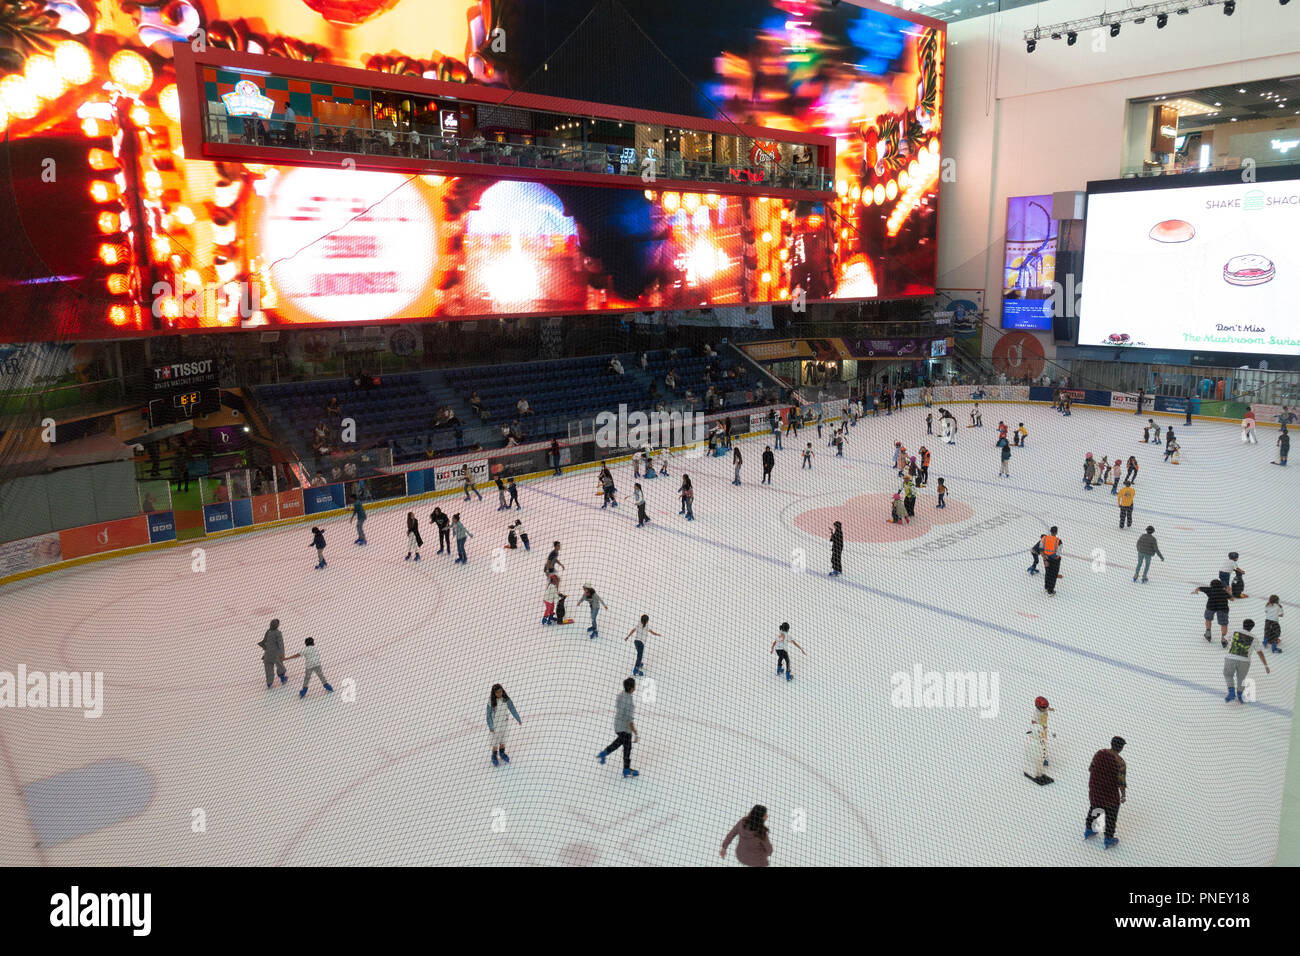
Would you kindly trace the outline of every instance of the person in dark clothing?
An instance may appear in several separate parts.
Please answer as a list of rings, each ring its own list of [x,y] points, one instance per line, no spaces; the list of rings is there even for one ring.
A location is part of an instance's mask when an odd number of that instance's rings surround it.
[[[561,542],[555,541],[552,549],[548,555],[544,565],[544,575],[548,578],[555,573],[557,566],[561,570],[566,570],[565,566],[559,559],[559,553],[561,549]]]
[[[683,474],[681,484],[678,491],[681,503],[679,514],[684,514],[688,521],[694,521],[693,510],[693,499],[694,495],[693,488],[689,475]]]
[[[894,407],[900,409],[903,407],[904,401],[904,391],[901,386],[896,389],[894,395]]]
[[[1216,578],[1207,585],[1194,589],[1191,594],[1200,592],[1206,594],[1207,598],[1204,613],[1205,628],[1204,637],[1207,642],[1211,642],[1211,625],[1213,620],[1217,618],[1221,631],[1221,641],[1226,647],[1227,639],[1229,608],[1229,593],[1222,580]]]
[[[770,446],[766,446],[762,456],[762,466],[763,470],[761,483],[771,483],[771,475],[774,465],[775,458]]]
[[[509,496],[509,501],[514,510],[522,510],[518,496],[518,490],[514,478],[512,477],[507,480],[507,489]]]
[[[1105,814],[1104,837],[1104,847],[1108,849],[1118,843],[1115,833],[1119,805],[1126,801],[1126,763],[1120,754],[1127,742],[1121,736],[1112,737],[1110,748],[1098,751],[1092,759],[1089,769],[1089,799],[1090,805],[1086,819],[1085,840],[1097,835],[1093,825],[1099,812]]]
[[[188,492],[189,482],[189,466],[187,458],[183,457],[184,453],[173,459],[173,470],[175,474],[174,480],[177,492]]]
[[[1049,594],[1055,594],[1055,589],[1060,570],[1062,543],[1056,526],[1052,526],[1047,534],[1041,539],[1044,568],[1044,583],[1045,591]]]
[[[326,544],[323,531],[317,527],[313,527],[312,532],[313,538],[310,546],[316,548],[318,555],[318,562],[315,569],[321,569],[327,566],[327,562],[324,558],[323,553]]]
[[[148,476],[156,478],[160,476],[160,454],[159,443],[156,441],[149,444],[148,453],[151,463],[151,468]]]
[[[1137,396],[1137,409],[1134,415],[1138,415],[1142,414],[1143,406],[1145,397],[1145,393],[1144,389],[1139,389]]]
[[[450,538],[450,521],[440,507],[436,507],[430,517],[430,521],[437,527],[439,546],[437,554],[446,553],[450,554],[452,550]]]
[[[562,474],[562,470],[560,466],[560,450],[558,440],[553,438],[548,454],[551,461],[551,465],[554,470],[554,475],[558,476]]]
[[[829,576],[838,576],[842,574],[843,535],[841,522],[835,520],[830,537],[831,547],[831,563],[832,569]]]

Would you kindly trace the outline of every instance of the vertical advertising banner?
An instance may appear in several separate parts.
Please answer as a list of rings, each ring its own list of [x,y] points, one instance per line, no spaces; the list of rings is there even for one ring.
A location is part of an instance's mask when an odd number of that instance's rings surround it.
[[[147,516],[148,522],[149,542],[153,543],[176,540],[176,525],[173,511],[153,512]]]
[[[1002,295],[1002,329],[1049,331],[1052,327],[1052,309],[1059,224],[1051,217],[1051,195],[1009,197],[1004,258],[1004,273]]]
[[[304,498],[302,490],[295,489],[288,491],[280,492],[276,495],[280,519],[299,517],[304,515]]]

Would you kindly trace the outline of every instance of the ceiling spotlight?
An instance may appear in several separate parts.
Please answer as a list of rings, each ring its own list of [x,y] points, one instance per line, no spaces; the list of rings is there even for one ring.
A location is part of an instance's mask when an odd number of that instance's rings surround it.
[[[1280,5],[1286,6],[1285,5],[1290,1],[1288,0],[1279,0]]]
[[[1162,29],[1167,25],[1168,17],[1166,13],[1159,13],[1156,19],[1156,24],[1158,29]]]
[[[1114,22],[1110,25],[1110,36],[1115,37],[1119,35],[1121,27],[1121,25],[1118,21]]]
[[[1187,15],[1189,11],[1187,8],[1182,8],[1177,10],[1177,15]]]
[[[1072,32],[1067,32],[1067,45],[1071,46],[1074,45],[1077,40],[1077,33],[1070,31]]]
[[[1037,41],[1034,39],[1029,39],[1026,44],[1028,53],[1033,53],[1035,50]]]
[[[1051,38],[1055,40],[1061,39],[1062,33],[1056,32],[1051,34]]]
[[[1146,17],[1145,16],[1134,19],[1134,24],[1142,24],[1146,22]]]
[[[1224,3],[1223,12],[1225,16],[1232,16],[1235,11],[1235,0],[1228,0]]]

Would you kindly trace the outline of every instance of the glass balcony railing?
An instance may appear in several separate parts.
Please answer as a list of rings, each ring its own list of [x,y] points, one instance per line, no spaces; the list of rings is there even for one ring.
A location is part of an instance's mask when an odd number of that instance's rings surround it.
[[[406,130],[387,130],[299,123],[290,127],[282,121],[244,121],[208,113],[205,126],[205,142],[315,151],[351,155],[406,157],[424,163],[455,162],[506,168],[548,169],[625,176],[643,180],[643,172],[652,171],[654,179],[751,186],[760,192],[764,187],[827,191],[835,189],[832,173],[810,164],[742,165],[646,155],[627,146],[579,144],[558,146],[505,142],[480,137],[468,138]]]
[[[1224,171],[1242,168],[1242,159],[1233,157],[1203,167],[1194,162],[1182,162],[1165,165],[1147,162],[1140,166],[1126,166],[1122,169],[1121,178],[1149,177],[1183,175]],[[1283,158],[1273,159],[1253,159],[1256,167],[1296,165],[1298,158]]]

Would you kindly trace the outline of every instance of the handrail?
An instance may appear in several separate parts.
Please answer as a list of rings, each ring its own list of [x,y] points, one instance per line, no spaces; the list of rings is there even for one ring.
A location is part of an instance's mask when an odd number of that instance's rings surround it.
[[[485,165],[565,170],[642,178],[644,160],[620,161],[622,146],[520,144],[426,133],[312,123],[306,131],[299,128],[303,121],[292,122],[248,120],[254,140],[249,145],[345,154],[399,156],[430,162],[470,162]],[[809,165],[805,167],[760,166],[658,157],[652,168],[656,179],[831,191],[835,180],[829,170]],[[206,142],[228,144],[232,142],[229,124],[232,118],[208,113]]]

